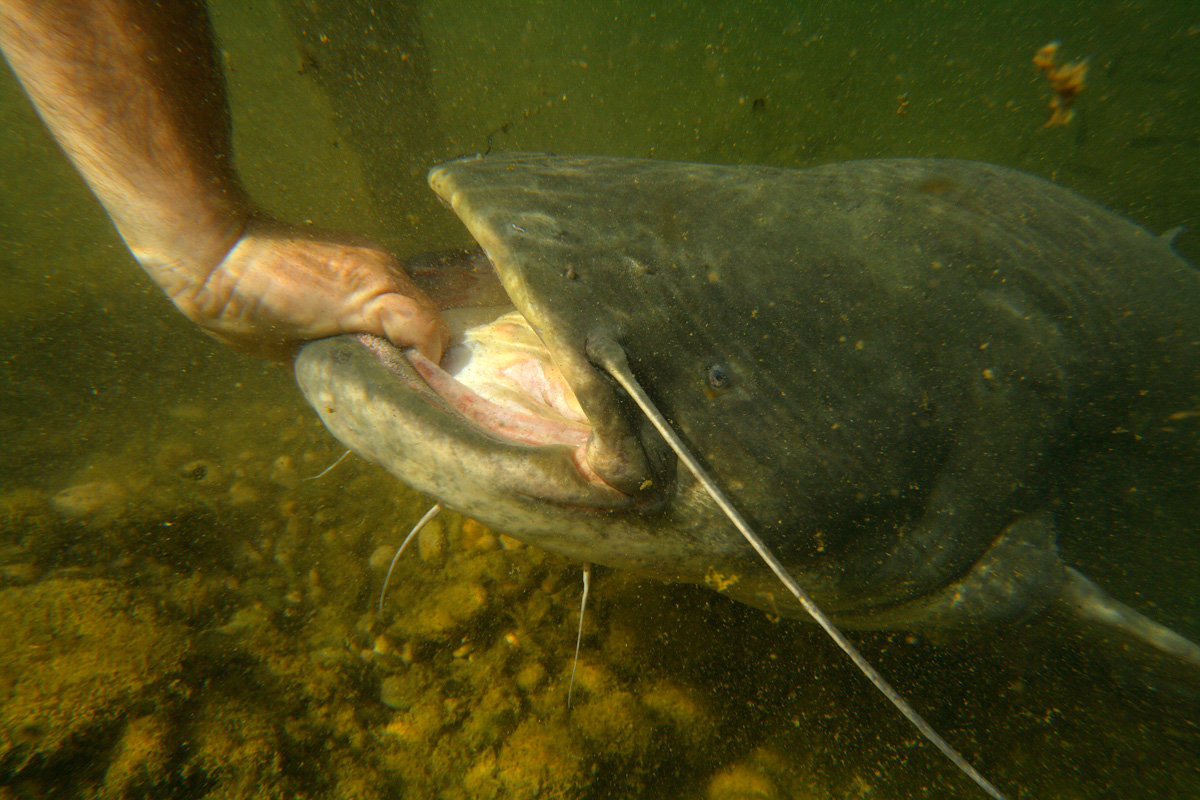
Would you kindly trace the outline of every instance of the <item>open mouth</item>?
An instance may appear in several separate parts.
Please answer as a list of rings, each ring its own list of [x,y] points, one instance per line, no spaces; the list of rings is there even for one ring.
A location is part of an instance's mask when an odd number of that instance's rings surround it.
[[[572,389],[529,322],[517,311],[492,308],[451,309],[444,312],[453,332],[451,345],[438,365],[411,348],[402,353],[433,393],[443,400],[445,407],[485,434],[510,444],[534,447],[559,446],[569,447],[572,463],[582,479],[594,487],[623,497],[627,496],[609,484],[587,463],[586,450],[592,427]],[[362,336],[359,340],[385,362],[393,346],[378,337]]]
[[[436,365],[416,352],[408,354],[411,362],[433,390],[471,421],[503,438],[532,445],[561,444],[580,446],[586,443],[591,427],[572,390],[525,318],[514,310],[488,323],[466,329],[458,342],[447,351],[441,365]]]

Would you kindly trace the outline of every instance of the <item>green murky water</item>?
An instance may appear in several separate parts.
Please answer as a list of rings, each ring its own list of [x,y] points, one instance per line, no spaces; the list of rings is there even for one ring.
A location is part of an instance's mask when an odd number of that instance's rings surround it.
[[[770,619],[696,587],[671,587],[602,571],[592,591],[574,711],[564,708],[579,598],[578,568],[451,515],[422,537],[420,555],[405,559],[385,619],[373,614],[383,561],[427,503],[369,465],[350,458],[320,480],[306,481],[342,453],[301,401],[287,368],[248,359],[206,340],[145,279],[6,74],[0,80],[0,443],[0,797],[661,798],[973,797],[975,790],[921,742],[810,625]],[[1057,180],[1157,231],[1200,220],[1200,10],[1187,2],[1020,3],[552,3],[430,2],[409,6],[213,2],[231,92],[239,168],[257,200],[276,215],[369,234],[403,255],[465,242],[465,232],[422,185],[428,163],[490,147],[796,166],[871,156],[958,156],[998,162]],[[1139,676],[1075,640],[1026,629],[939,640],[895,634],[856,635],[865,652],[958,748],[1015,798],[1188,797],[1200,795],[1200,699],[1173,686],[1144,687]],[[1064,551],[1115,594],[1194,638],[1200,637],[1200,503],[1197,464],[1129,464],[1090,476],[1060,515]],[[1091,56],[1091,72],[1071,125],[1046,130],[1051,91],[1030,60],[1039,46],[1060,38],[1066,58]],[[1200,237],[1185,233],[1178,248],[1200,261]]]

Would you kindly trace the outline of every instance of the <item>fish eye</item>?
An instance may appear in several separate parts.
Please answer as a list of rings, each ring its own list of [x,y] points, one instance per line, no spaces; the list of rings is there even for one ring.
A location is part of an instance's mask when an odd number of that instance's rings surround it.
[[[730,385],[731,379],[729,372],[722,364],[715,364],[709,367],[707,376],[709,385],[714,389],[725,389]]]

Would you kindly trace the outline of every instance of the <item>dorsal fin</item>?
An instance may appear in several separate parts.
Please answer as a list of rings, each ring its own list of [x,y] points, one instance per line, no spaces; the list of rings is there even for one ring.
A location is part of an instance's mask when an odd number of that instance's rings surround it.
[[[1169,246],[1174,248],[1179,237],[1187,231],[1187,226],[1182,224],[1173,227],[1165,231],[1159,235],[1159,239]]]

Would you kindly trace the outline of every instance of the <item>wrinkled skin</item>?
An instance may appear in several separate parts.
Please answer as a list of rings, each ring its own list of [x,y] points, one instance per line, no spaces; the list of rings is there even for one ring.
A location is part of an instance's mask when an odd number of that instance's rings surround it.
[[[348,332],[371,333],[387,339],[398,346],[413,346],[433,362],[440,359],[449,334],[435,305],[414,283],[388,252],[369,241],[300,228],[255,216],[229,252],[200,282],[190,277],[164,288],[179,310],[215,338],[239,348],[278,357],[292,353],[302,342]]]

